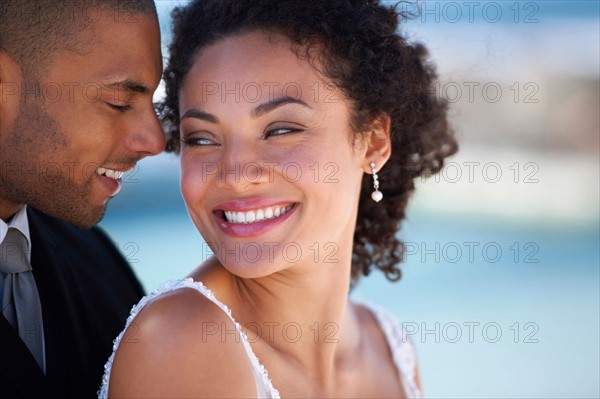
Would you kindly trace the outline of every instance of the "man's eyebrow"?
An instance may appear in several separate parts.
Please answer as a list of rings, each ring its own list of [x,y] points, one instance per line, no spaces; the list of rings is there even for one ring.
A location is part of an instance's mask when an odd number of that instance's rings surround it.
[[[182,121],[187,118],[193,118],[198,119],[217,124],[219,121],[217,117],[213,115],[203,111],[196,109],[192,108],[185,111],[181,117],[180,116],[180,121]]]
[[[287,96],[283,96],[285,97],[276,98],[269,101],[265,103],[259,105],[252,110],[251,116],[255,118],[273,110],[281,106],[288,104],[299,104],[312,109],[307,103],[300,99]]]
[[[107,87],[114,90],[121,90],[135,93],[144,94],[151,94],[152,92],[149,88],[142,83],[131,79],[127,79],[125,80],[119,81],[108,84]]]

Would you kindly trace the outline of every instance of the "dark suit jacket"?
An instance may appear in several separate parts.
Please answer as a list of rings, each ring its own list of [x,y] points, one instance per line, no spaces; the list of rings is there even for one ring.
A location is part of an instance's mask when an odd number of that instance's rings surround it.
[[[82,230],[28,207],[28,216],[32,247],[31,262],[42,306],[46,354],[46,377],[16,332],[0,313],[0,398],[96,398],[103,373],[103,366],[112,352],[112,342],[123,328],[130,309],[143,295],[142,287],[125,260],[107,236],[99,229]]]

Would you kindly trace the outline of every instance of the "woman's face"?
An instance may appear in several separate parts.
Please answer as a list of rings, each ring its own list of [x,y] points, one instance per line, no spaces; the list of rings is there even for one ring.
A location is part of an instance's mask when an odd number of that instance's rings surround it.
[[[182,192],[193,222],[224,266],[233,273],[244,278],[255,278],[286,270],[305,271],[320,263],[349,264],[362,176],[368,165],[366,145],[355,144],[350,126],[348,103],[340,90],[333,87],[305,60],[299,59],[290,49],[288,41],[281,38],[270,38],[258,32],[225,39],[203,49],[184,80],[180,95]]]

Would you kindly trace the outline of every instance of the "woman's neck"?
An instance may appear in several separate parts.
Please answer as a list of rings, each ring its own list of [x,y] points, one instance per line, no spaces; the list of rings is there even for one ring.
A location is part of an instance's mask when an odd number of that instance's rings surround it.
[[[258,279],[234,279],[235,307],[232,312],[237,321],[246,327],[247,333],[251,341],[264,343],[303,369],[323,380],[321,383],[326,386],[329,381],[333,381],[337,362],[355,352],[360,342],[360,330],[352,308],[348,304],[350,281],[351,254],[346,258],[335,264],[319,264],[295,265],[293,269],[286,270]]]
[[[319,379],[319,384],[326,389],[335,379],[336,364],[343,362],[357,352],[360,342],[360,329],[353,308],[348,305],[348,297],[350,282],[351,254],[339,258],[337,263],[319,263],[297,264],[291,268],[258,279],[243,279],[230,273],[217,262],[192,276],[203,281],[215,293],[216,297],[229,307],[235,320],[241,325],[255,349],[259,347],[271,349],[286,360]]]

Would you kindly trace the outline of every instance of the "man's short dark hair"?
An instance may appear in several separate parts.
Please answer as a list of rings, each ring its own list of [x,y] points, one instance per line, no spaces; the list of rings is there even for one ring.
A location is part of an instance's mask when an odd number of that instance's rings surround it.
[[[117,21],[121,21],[134,23],[136,17],[139,13],[156,15],[156,8],[153,0],[3,0],[0,4],[0,49],[9,55],[19,63],[25,75],[33,74],[37,76],[51,63],[52,56],[55,51],[64,49],[79,52],[83,52],[87,43],[94,38],[82,34],[88,26],[99,19],[103,14],[110,13]]]

